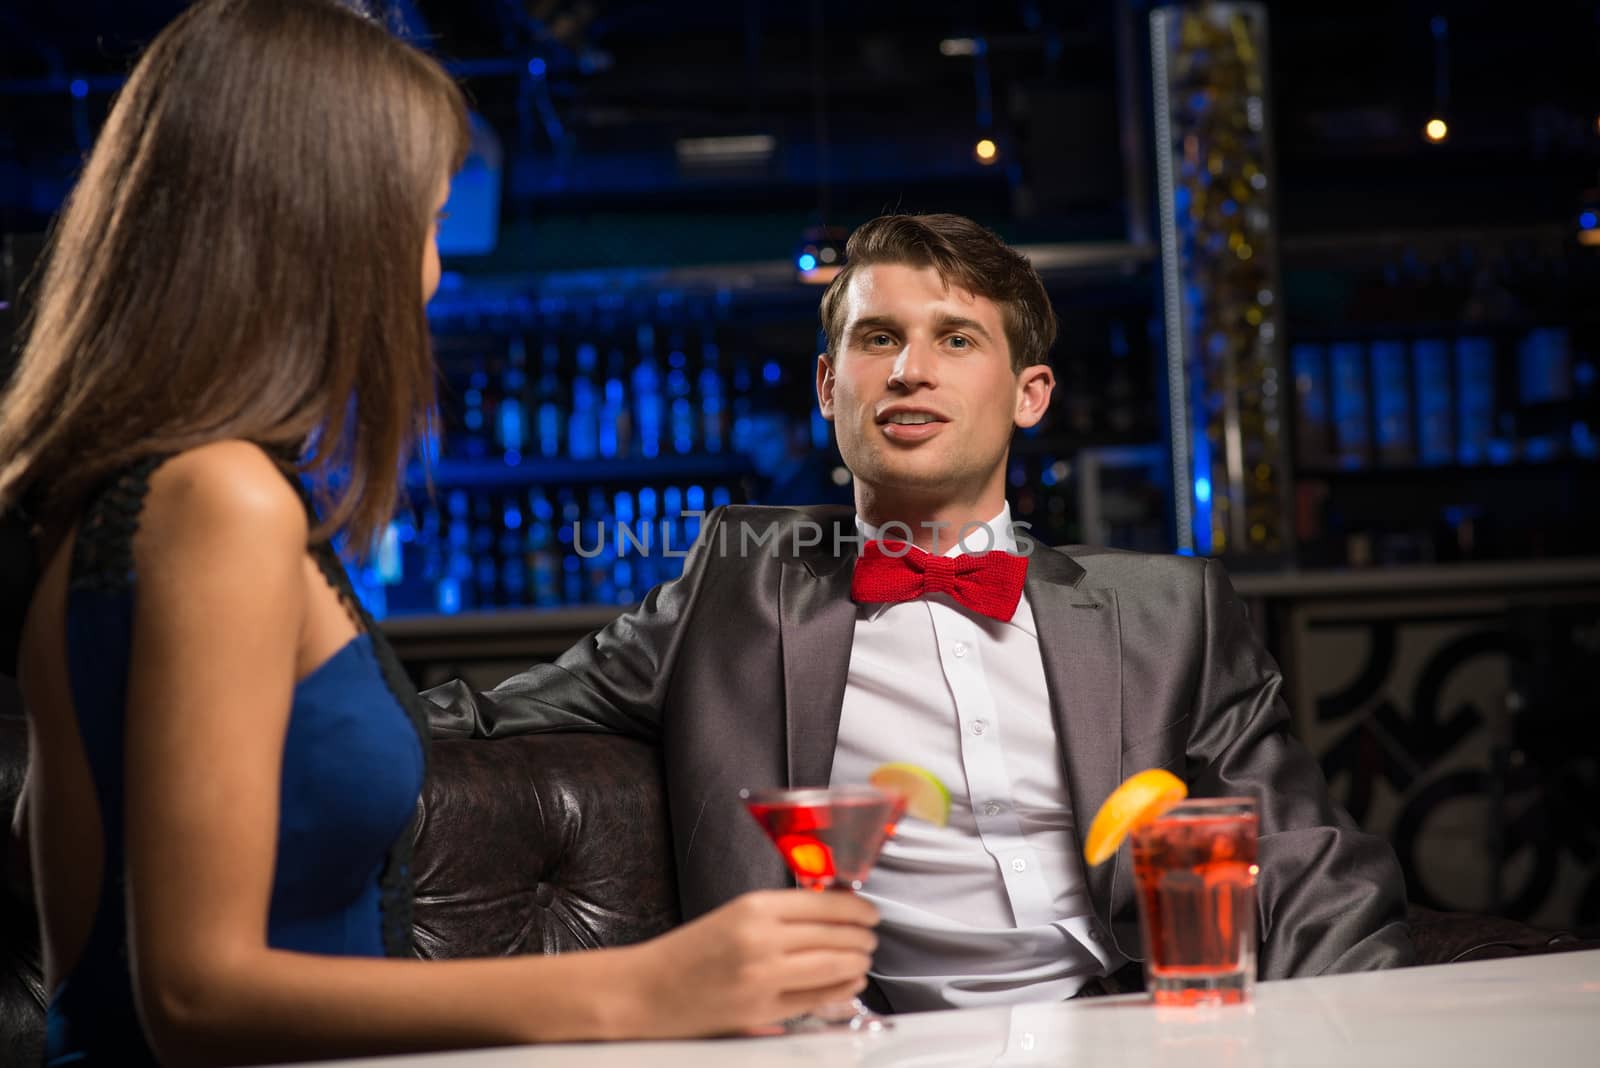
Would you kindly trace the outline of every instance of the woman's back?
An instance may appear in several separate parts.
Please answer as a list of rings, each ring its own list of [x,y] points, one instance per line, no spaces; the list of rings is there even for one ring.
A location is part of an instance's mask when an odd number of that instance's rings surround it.
[[[141,779],[170,769],[134,717],[162,700],[161,683],[128,670],[135,650],[161,644],[174,619],[230,593],[184,545],[195,546],[193,529],[174,545],[163,535],[207,521],[217,507],[242,508],[254,523],[229,522],[215,570],[227,576],[229,559],[283,574],[302,596],[260,606],[259,616],[292,626],[293,640],[255,649],[260,656],[291,655],[282,677],[295,680],[281,711],[259,704],[255,715],[276,719],[269,732],[250,726],[251,745],[275,738],[278,774],[266,943],[276,949],[347,956],[382,956],[388,950],[403,951],[410,928],[403,850],[396,850],[413,812],[424,766],[417,731],[385,678],[374,636],[364,631],[331,586],[337,565],[274,542],[273,528],[305,531],[304,508],[292,487],[259,448],[226,441],[183,454],[164,464],[147,460],[124,472],[94,495],[72,536],[51,559],[30,613],[24,644],[25,688],[33,717],[35,773],[31,812],[43,893],[47,975],[51,988],[49,1055],[103,1054],[123,1064],[149,1057],[135,1009],[124,904],[128,792],[143,793]],[[142,832],[183,834],[218,821],[218,810],[252,791],[249,783],[205,782],[201,771],[196,792],[167,807],[172,824]],[[239,694],[228,695],[225,674],[219,674],[216,705],[192,707],[185,723],[164,714],[156,732],[215,731],[223,745]],[[207,675],[221,667],[213,654],[184,668]],[[180,595],[185,582],[200,590],[193,603]],[[169,626],[145,627],[153,608]],[[220,656],[251,656],[248,634],[244,646]],[[238,541],[241,528],[259,532],[249,543]]]

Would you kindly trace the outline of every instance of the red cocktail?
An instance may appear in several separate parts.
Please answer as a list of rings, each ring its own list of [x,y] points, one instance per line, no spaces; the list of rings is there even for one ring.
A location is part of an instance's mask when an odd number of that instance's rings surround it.
[[[1146,954],[1146,984],[1157,1004],[1236,1003],[1246,1000],[1255,977],[1257,931],[1255,890],[1258,822],[1254,801],[1247,798],[1195,799],[1178,804],[1150,824],[1133,831],[1133,854]]]
[[[802,887],[820,890],[844,885],[859,890],[904,809],[905,799],[867,787],[745,792],[746,806],[772,840]]]
[[[741,791],[746,807],[770,837],[802,888],[817,890],[852,890],[861,888],[884,843],[892,833],[905,808],[906,798],[868,786]],[[855,1030],[880,1030],[891,1024],[868,1009],[856,998],[847,1003],[825,1007],[814,1015],[788,1022],[789,1031],[839,1027]]]

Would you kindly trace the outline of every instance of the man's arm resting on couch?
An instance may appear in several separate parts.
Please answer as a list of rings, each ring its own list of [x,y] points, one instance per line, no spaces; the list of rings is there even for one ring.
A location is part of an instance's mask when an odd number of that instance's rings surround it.
[[[1258,893],[1264,938],[1260,954],[1260,975],[1268,979],[1403,966],[1416,962],[1405,921],[1406,907],[1403,877],[1389,844],[1360,830],[1330,796],[1321,770],[1307,749],[1289,732],[1289,711],[1281,696],[1282,675],[1253,632],[1221,565],[1207,561],[1205,569],[1205,657],[1196,698],[1196,721],[1189,740],[1192,792],[1197,796],[1251,795],[1257,798],[1261,818]]]
[[[695,603],[715,541],[713,535],[723,516],[720,507],[704,517],[701,535],[687,555],[683,575],[650,591],[640,605],[577,643],[554,662],[535,665],[487,691],[474,691],[459,679],[422,692],[429,703],[432,736],[495,738],[527,733],[572,731],[617,733],[653,742],[659,738],[661,713],[678,646]]]

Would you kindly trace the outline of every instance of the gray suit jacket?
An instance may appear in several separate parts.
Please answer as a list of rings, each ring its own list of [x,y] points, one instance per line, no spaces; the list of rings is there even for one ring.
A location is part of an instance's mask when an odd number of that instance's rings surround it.
[[[651,591],[642,604],[562,654],[480,694],[457,681],[431,691],[434,735],[495,737],[532,731],[614,731],[657,742],[662,750],[683,915],[690,919],[750,890],[788,884],[786,868],[738,799],[740,788],[828,784],[857,615],[849,593],[855,551],[853,513],[845,507],[767,508],[736,506],[710,512],[680,578]],[[1330,798],[1316,761],[1290,734],[1279,670],[1256,638],[1220,565],[1201,559],[1076,548],[1064,552],[1033,541],[1026,590],[1035,619],[1069,794],[1080,832],[1117,783],[1138,770],[1164,766],[1186,780],[1193,796],[1255,796],[1260,809],[1260,976],[1267,979],[1412,964],[1401,872],[1387,843],[1360,831]],[[1088,870],[1088,887],[1098,919],[1127,958],[1142,959],[1129,848],[1124,846],[1113,862]]]

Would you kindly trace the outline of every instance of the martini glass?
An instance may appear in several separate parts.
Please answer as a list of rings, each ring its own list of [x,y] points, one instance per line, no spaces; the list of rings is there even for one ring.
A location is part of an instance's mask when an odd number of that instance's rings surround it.
[[[886,839],[891,836],[906,806],[906,798],[867,786],[740,791],[747,808],[768,835],[803,889],[819,890],[860,890]],[[787,1031],[839,1030],[878,1031],[892,1027],[889,1021],[867,1008],[858,998],[820,1007],[817,1011],[786,1022]]]

